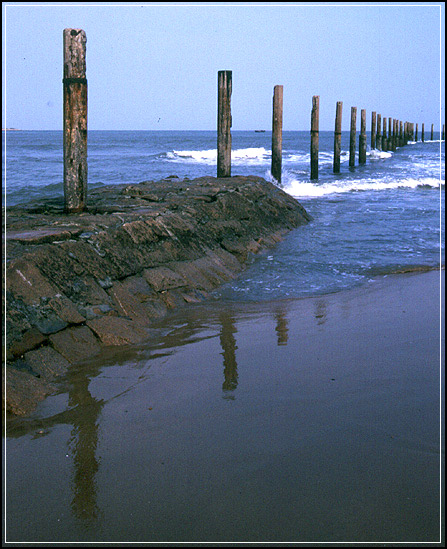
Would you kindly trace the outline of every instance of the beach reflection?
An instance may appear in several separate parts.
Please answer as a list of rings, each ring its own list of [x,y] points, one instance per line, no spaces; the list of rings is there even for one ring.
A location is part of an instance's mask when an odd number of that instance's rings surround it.
[[[104,403],[93,398],[88,389],[90,381],[91,371],[89,376],[78,377],[71,387],[69,394],[69,404],[73,411],[71,422],[73,427],[69,444],[73,454],[74,473],[72,483],[72,489],[73,495],[71,503],[71,508],[75,516],[86,523],[94,522],[97,518],[99,510],[97,504],[95,476],[99,468],[99,462],[96,455],[98,440],[98,419]]]
[[[223,398],[228,399],[234,399],[234,392],[237,388],[238,380],[236,353],[237,347],[234,335],[237,331],[233,316],[227,313],[222,313],[219,318],[221,327],[220,336],[220,343],[222,348],[222,352],[224,369],[224,381],[222,386],[223,394],[224,392]]]
[[[278,311],[275,315],[276,322],[276,326],[275,330],[277,335],[277,346],[283,345],[287,345],[289,336],[288,331],[289,333],[288,326],[288,320],[285,311]]]

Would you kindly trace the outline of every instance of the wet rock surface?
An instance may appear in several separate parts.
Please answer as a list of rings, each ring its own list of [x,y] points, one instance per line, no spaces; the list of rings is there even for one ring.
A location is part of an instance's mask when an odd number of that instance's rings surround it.
[[[6,263],[6,293],[6,331],[5,335],[7,363],[3,378],[7,388],[3,405],[10,414],[28,415],[40,400],[55,390],[54,382],[75,364],[98,353],[106,346],[135,344],[144,340],[147,328],[170,309],[205,299],[210,291],[237,276],[252,255],[279,242],[286,232],[308,221],[310,217],[298,202],[280,189],[261,178],[236,176],[231,178],[204,177],[193,180],[181,180],[171,177],[162,181],[104,187],[89,192],[88,211],[77,215],[65,215],[62,200],[47,200],[9,208],[6,214],[6,254],[3,258]]]

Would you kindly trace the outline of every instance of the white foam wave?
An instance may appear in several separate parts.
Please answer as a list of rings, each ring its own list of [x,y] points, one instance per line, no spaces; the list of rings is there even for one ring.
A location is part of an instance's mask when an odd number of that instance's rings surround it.
[[[167,159],[174,162],[189,162],[207,164],[217,164],[217,149],[210,149],[208,150],[191,150],[177,151],[175,150],[166,154]],[[243,163],[254,164],[262,164],[270,161],[271,157],[271,152],[262,147],[257,148],[252,148],[236,149],[231,151],[231,157],[232,163],[239,164]]]
[[[377,149],[373,149],[369,151],[367,151],[367,156],[370,156],[371,159],[376,159],[391,158],[393,155],[393,153],[388,151],[381,151]]]
[[[415,179],[409,178],[390,181],[391,180],[357,180],[337,181],[329,183],[321,183],[297,180],[290,174],[286,172],[285,177],[283,176],[282,186],[285,191],[296,198],[314,198],[328,195],[362,191],[381,191],[402,188],[415,188],[424,186],[427,187],[439,188],[440,184],[444,186],[446,181],[433,178],[427,178]]]

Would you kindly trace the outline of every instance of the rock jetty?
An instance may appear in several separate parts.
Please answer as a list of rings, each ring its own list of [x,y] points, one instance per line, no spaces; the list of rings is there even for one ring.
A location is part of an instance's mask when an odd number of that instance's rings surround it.
[[[259,177],[201,178],[190,180],[172,176],[161,181],[145,181],[139,184],[108,186],[89,191],[88,211],[79,215],[64,215],[62,199],[46,200],[8,208],[4,237],[6,241],[5,273],[6,323],[5,343],[7,361],[3,377],[7,387],[3,394],[3,407],[12,415],[28,415],[38,402],[56,390],[58,380],[74,365],[88,359],[106,347],[140,343],[147,337],[151,323],[172,308],[203,300],[213,289],[237,276],[254,254],[277,243],[289,230],[309,221],[309,216],[299,202],[277,187]]]

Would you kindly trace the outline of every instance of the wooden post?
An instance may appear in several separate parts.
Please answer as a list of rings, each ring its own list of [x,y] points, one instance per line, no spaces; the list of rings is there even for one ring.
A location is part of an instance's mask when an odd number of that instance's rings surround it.
[[[419,141],[418,140],[418,123],[416,123],[415,136],[415,142]]]
[[[64,205],[66,213],[79,213],[85,210],[87,197],[87,91],[86,68],[86,35],[84,30],[67,28],[63,32],[64,65],[63,70],[63,150],[64,172],[63,178],[64,184]]]
[[[442,138],[441,138],[443,142],[445,139],[445,124],[443,124],[442,129]]]
[[[342,107],[343,103],[340,101],[336,103],[336,116],[335,120],[334,143],[334,150],[333,173],[340,173],[340,164],[341,142],[342,114]]]
[[[312,100],[311,123],[311,172],[310,179],[318,179],[318,166],[319,144],[319,96],[313,96]]]
[[[434,128],[434,124],[432,124],[431,127],[431,141],[433,141]]]
[[[399,145],[401,148],[404,144],[403,129],[403,122],[401,121],[400,120],[399,138]]]
[[[231,143],[232,145],[231,130],[232,123],[231,110],[232,78],[232,71],[218,71],[218,107],[217,136],[217,177],[231,177]]]
[[[282,136],[283,114],[283,85],[278,85],[274,87],[273,104],[272,129],[272,149],[271,172],[273,178],[279,183],[281,182],[282,162]]]
[[[390,116],[388,119],[388,150],[392,151],[392,119]]]
[[[382,150],[387,152],[388,148],[387,143],[388,145],[387,138],[386,130],[387,124],[387,119],[385,116],[383,119],[382,144]]]
[[[396,119],[394,119],[393,130],[393,151],[397,151],[396,150],[398,146],[398,120]]]
[[[423,123],[422,122],[421,138],[422,142],[426,141],[425,140],[425,124]]]
[[[359,139],[359,164],[362,165],[366,163],[367,136],[366,135],[366,110],[362,108],[361,113],[361,127]]]
[[[371,149],[376,149],[376,112],[373,111],[372,113],[371,126]]]
[[[351,115],[350,138],[350,147],[349,166],[354,168],[355,164],[355,160],[356,140],[356,121],[357,107],[351,107]]]
[[[382,149],[382,144],[381,125],[381,114],[378,114],[377,117],[377,127],[376,142],[376,146],[377,150],[381,151]]]

